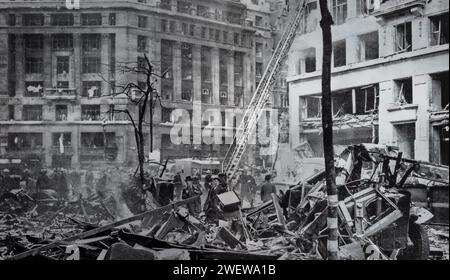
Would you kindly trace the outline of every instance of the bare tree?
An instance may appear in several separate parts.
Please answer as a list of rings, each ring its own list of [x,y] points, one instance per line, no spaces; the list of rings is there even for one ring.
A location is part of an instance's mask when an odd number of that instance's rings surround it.
[[[160,96],[155,88],[156,79],[165,76],[154,73],[152,64],[146,54],[144,55],[145,61],[128,64],[124,63],[118,67],[119,71],[123,74],[130,73],[145,77],[145,85],[137,82],[128,82],[123,85],[115,85],[115,89],[111,96],[126,96],[129,104],[133,105],[133,107],[137,107],[137,115],[134,115],[128,108],[124,109],[113,109],[108,111],[107,113],[118,113],[125,114],[131,123],[133,128],[137,150],[138,166],[136,172],[139,171],[139,175],[141,187],[146,183],[145,177],[144,166],[145,160],[144,125],[148,123],[150,131],[150,152],[153,152],[153,119],[154,111],[157,101],[162,106]],[[146,115],[149,114],[149,121],[146,120]]]
[[[328,228],[327,249],[328,259],[333,260],[338,259],[338,231],[337,210],[338,200],[337,189],[335,179],[334,152],[333,145],[333,122],[331,88],[331,68],[332,40],[331,27],[333,20],[327,5],[327,0],[320,0],[320,9],[322,18],[320,24],[322,29],[323,45],[322,83],[322,116],[323,138],[325,165],[327,191],[328,203],[327,228]]]

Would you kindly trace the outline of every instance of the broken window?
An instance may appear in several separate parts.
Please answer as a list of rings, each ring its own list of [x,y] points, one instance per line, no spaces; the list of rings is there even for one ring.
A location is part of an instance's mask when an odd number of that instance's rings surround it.
[[[101,69],[101,58],[99,57],[92,57],[88,56],[86,57],[84,56],[83,58],[82,71],[83,74],[92,73],[99,73]]]
[[[42,34],[24,34],[23,38],[24,42],[25,49],[28,50],[42,50],[43,48],[44,38]]]
[[[197,16],[199,16],[209,18],[210,16],[210,14],[209,7],[208,7],[201,5],[197,5]]]
[[[87,98],[100,97],[101,95],[101,82],[99,81],[83,81],[83,86],[82,97],[89,97]]]
[[[305,59],[305,72],[308,73],[316,71],[316,55],[315,48],[311,48],[306,50],[305,51],[306,56]]]
[[[42,133],[8,133],[8,149],[15,151],[24,150],[37,150],[43,148]]]
[[[258,43],[258,42],[255,44],[256,56],[257,57],[261,58],[263,55],[263,45],[262,43]]]
[[[221,32],[224,34],[222,34],[224,43],[227,43],[228,41],[228,32],[226,31]]]
[[[106,144],[107,149],[108,148],[117,148],[116,141],[115,133],[111,132],[84,132],[82,133],[81,134],[81,144],[82,148],[90,148],[94,149],[99,148],[104,148]]]
[[[264,26],[263,25],[263,18],[259,16],[255,16],[255,26],[260,27]]]
[[[137,67],[140,71],[146,69],[147,67],[147,62],[145,58],[146,57],[139,56],[137,59]]]
[[[220,30],[216,29],[215,32],[215,41],[220,41]]]
[[[171,0],[160,0],[159,7],[163,9],[170,10],[171,10]]]
[[[82,51],[85,52],[95,52],[100,50],[101,48],[101,38],[100,34],[82,34]]]
[[[332,0],[332,8],[333,18],[334,24],[339,25],[344,23],[347,17],[347,0]]]
[[[172,73],[173,55],[173,44],[171,41],[163,40],[161,42],[161,73],[163,77],[161,81],[161,90],[162,98],[166,100],[171,100],[173,93],[173,77]]]
[[[57,84],[57,88],[60,89],[68,89],[69,87],[69,82],[67,81],[58,81]]]
[[[60,133],[52,133],[52,143],[54,147],[59,147],[61,144],[60,145],[61,141],[64,147],[68,147],[72,146],[71,143],[71,133],[69,132],[62,132]]]
[[[379,89],[378,85],[371,85],[367,86],[356,89],[356,94],[355,98],[356,106],[356,114],[359,115],[370,114],[377,111],[378,110],[379,100]]]
[[[400,105],[408,104],[412,104],[413,102],[413,95],[412,88],[413,90],[412,83],[412,78],[405,78],[407,79],[397,80],[395,81],[397,94],[396,95],[396,103]]]
[[[337,67],[346,65],[346,41],[344,40],[340,40],[342,41],[338,41],[333,44],[334,62],[334,67]]]
[[[161,24],[160,22],[161,26],[161,32],[167,32],[167,26],[168,22],[167,19],[161,19]]]
[[[9,120],[15,120],[15,106],[13,105],[8,105],[9,116]]]
[[[202,103],[204,103],[208,104],[212,103],[212,93],[211,95],[212,87],[212,77],[211,73],[212,71],[211,48],[207,47],[202,47],[201,50],[201,69],[202,89],[201,94]]]
[[[186,23],[182,23],[181,26],[181,31],[182,35],[188,35],[188,24]]]
[[[67,105],[55,105],[55,120],[58,121],[67,121],[68,112]]]
[[[8,19],[8,25],[11,26],[15,26],[16,24],[16,15],[14,14],[9,14]]]
[[[448,111],[449,97],[449,85],[448,72],[449,71],[441,73],[432,75],[432,106],[433,104],[435,110],[442,110],[447,109]]]
[[[110,13],[109,16],[109,25],[114,26],[116,25],[116,13]]]
[[[41,121],[42,119],[42,105],[24,105],[23,108],[23,120],[28,121]]]
[[[219,55],[219,72],[220,94],[220,105],[224,105],[228,104],[228,51],[226,50],[220,50]]]
[[[437,45],[448,44],[449,42],[449,20],[448,13],[446,13],[438,16],[430,17],[430,28],[431,26],[430,35],[430,45],[433,46]]]
[[[189,27],[189,35],[191,36],[195,36],[195,26],[194,24],[190,24]]]
[[[71,50],[73,47],[73,39],[72,34],[56,34],[52,35],[52,48],[55,50]]]
[[[406,124],[394,125],[394,137],[396,142],[396,146],[400,149],[398,150],[403,152],[403,158],[414,159],[415,157],[415,146],[416,132],[415,123],[408,123]]]
[[[51,25],[56,26],[72,26],[74,23],[74,19],[73,14],[65,13],[63,14],[52,14],[51,17]]]
[[[101,116],[100,105],[81,105],[81,116],[82,120],[93,121],[97,121],[101,120]]]
[[[201,37],[202,39],[206,39],[206,29],[207,31],[206,27],[201,27]]]
[[[239,52],[235,52],[234,55],[234,80],[235,86],[243,87],[243,75],[244,71],[243,66],[243,54]]]
[[[57,59],[57,74],[61,74],[65,75],[69,73],[70,65],[69,60],[69,56],[58,56]]]
[[[181,65],[182,87],[182,100],[192,101],[193,81],[193,69],[192,50],[192,46],[193,45],[185,43],[181,45]]]
[[[34,57],[29,56],[25,57],[25,73],[30,74],[39,74],[43,73],[43,57]]]
[[[169,29],[171,33],[176,33],[176,22],[174,21],[170,21],[169,24]]]
[[[358,15],[367,15],[371,13],[374,9],[374,1],[376,0],[356,0],[357,12]]]
[[[332,106],[333,116],[336,117],[342,116],[348,114],[352,114],[353,112],[352,95],[352,91],[350,90],[346,90],[344,91],[336,92],[332,93]]]
[[[258,62],[255,65],[255,69],[256,79],[258,80],[262,78],[263,72],[264,71],[263,68],[263,64]]]
[[[22,17],[24,26],[43,26],[44,24],[44,15],[42,14],[23,14]]]
[[[232,12],[224,12],[226,16],[227,17],[225,17],[228,22],[234,24],[241,24],[241,14]]]
[[[319,96],[310,96],[305,98],[306,102],[307,114],[307,118],[320,118],[321,116],[322,111],[321,104],[321,97]]]
[[[87,13],[85,14],[81,14],[81,25],[86,26],[102,25],[102,15],[99,13]]]
[[[375,31],[370,33],[364,34],[359,36],[359,60],[362,61],[366,61],[378,58],[379,56],[379,42],[378,31]]]
[[[191,3],[187,1],[179,1],[181,0],[177,1],[177,11],[181,13],[186,13],[190,14],[191,12]]]
[[[137,51],[140,52],[145,52],[147,49],[147,40],[148,40],[146,36],[142,36],[138,35],[137,38]]]
[[[239,45],[239,36],[240,38],[239,33],[234,33],[234,43],[235,45]]]
[[[28,81],[30,82],[25,82],[25,97],[37,97],[42,96],[43,90],[43,82],[41,81]]]
[[[412,50],[412,37],[411,22],[406,22],[395,26],[395,52],[413,51]]]
[[[147,26],[148,18],[145,16],[138,16],[138,27],[143,28],[147,28]]]

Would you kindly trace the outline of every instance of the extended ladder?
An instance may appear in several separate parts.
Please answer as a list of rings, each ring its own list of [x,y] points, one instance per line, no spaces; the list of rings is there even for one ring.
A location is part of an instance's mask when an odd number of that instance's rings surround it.
[[[306,0],[301,0],[294,14],[289,21],[288,25],[281,38],[277,46],[257,88],[245,112],[242,120],[236,132],[233,142],[228,150],[222,163],[222,170],[227,176],[231,180],[235,173],[246,148],[249,138],[254,131],[258,121],[270,97],[270,90],[281,67],[294,39],[306,6]]]

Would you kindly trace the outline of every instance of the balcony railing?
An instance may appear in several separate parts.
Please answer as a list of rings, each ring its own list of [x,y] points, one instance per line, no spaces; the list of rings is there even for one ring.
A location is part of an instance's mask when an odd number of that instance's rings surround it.
[[[75,100],[77,97],[77,93],[75,88],[49,88],[45,89],[44,97],[45,99],[56,100]]]

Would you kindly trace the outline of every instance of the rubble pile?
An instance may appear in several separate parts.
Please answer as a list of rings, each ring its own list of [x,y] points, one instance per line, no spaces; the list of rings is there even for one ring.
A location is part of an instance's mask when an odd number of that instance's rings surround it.
[[[320,171],[296,185],[292,186],[281,196],[271,193],[271,200],[253,208],[241,209],[241,202],[231,199],[234,195],[219,195],[221,210],[220,218],[215,222],[208,220],[203,212],[192,211],[200,196],[194,196],[162,206],[153,205],[150,209],[124,218],[114,214],[119,206],[116,199],[108,201],[98,197],[67,202],[55,210],[39,213],[39,206],[20,214],[1,214],[0,255],[6,259],[17,259],[36,258],[77,260],[82,259],[161,259],[194,260],[217,259],[246,260],[292,260],[325,259],[327,255],[327,218],[328,202],[324,171]],[[443,217],[433,216],[432,202],[427,209],[420,207],[421,201],[427,199],[418,196],[419,185],[427,184],[427,194],[431,193],[434,185],[439,192],[448,190],[448,171],[440,167],[424,168],[425,164],[405,159],[399,154],[385,146],[364,144],[349,147],[337,163],[338,207],[339,253],[341,259],[448,259],[448,213]],[[447,219],[447,226],[440,230],[424,223]]]

